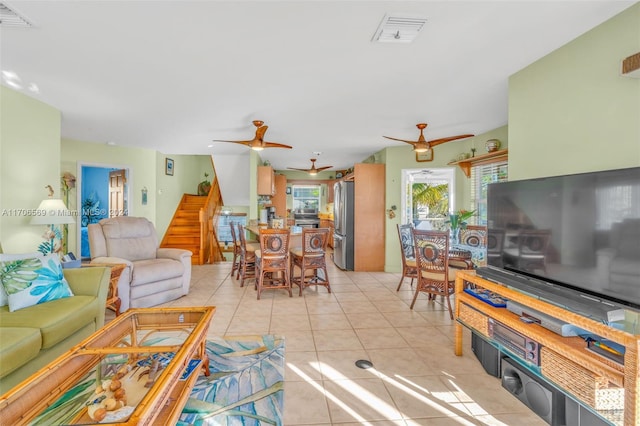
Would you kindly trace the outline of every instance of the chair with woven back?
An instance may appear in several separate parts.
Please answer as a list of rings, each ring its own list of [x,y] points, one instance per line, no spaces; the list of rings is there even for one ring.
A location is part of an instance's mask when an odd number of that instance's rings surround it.
[[[236,278],[237,280],[239,277],[239,271],[241,251],[240,246],[240,242],[236,234],[236,226],[237,226],[235,222],[231,221],[229,224],[233,247],[233,252],[232,267],[231,276],[233,277],[234,273],[237,273]]]
[[[487,227],[478,225],[467,225],[466,227],[460,229],[459,238],[460,244],[472,247],[487,247]],[[450,259],[449,264],[450,267],[458,269],[474,269],[474,265],[471,259]]]
[[[255,278],[256,250],[256,245],[247,243],[244,228],[242,224],[238,224],[238,233],[237,235],[239,242],[240,249],[238,271],[238,277],[241,281],[240,286],[244,286],[245,279],[251,278]]]
[[[284,289],[288,291],[290,297],[292,297],[292,290],[290,278],[289,249],[290,233],[288,229],[261,229],[259,237],[260,249],[255,252],[255,266],[257,298],[259,301],[262,292],[266,289]]]
[[[326,248],[328,243],[330,230],[329,228],[303,228],[302,233],[302,247],[292,247],[290,250],[290,274],[291,286],[295,285],[299,286],[299,296],[302,296],[303,289],[314,285],[326,287],[329,293],[331,293],[331,289],[326,266]],[[295,275],[295,268],[300,269],[300,276]],[[319,275],[319,271],[322,271],[322,276]]]
[[[449,240],[449,233],[440,231],[418,230],[414,228],[413,233],[415,248],[415,254],[418,271],[418,282],[410,308],[413,309],[417,298],[420,292],[428,293],[428,300],[435,300],[435,297],[439,295],[445,297],[451,320],[453,318],[453,314],[450,300],[450,296],[455,292],[455,269],[450,268],[448,260]]]
[[[236,279],[240,279],[240,261],[241,255],[240,240],[238,234],[239,233],[238,229],[239,223],[233,221],[229,222],[229,223],[233,246],[233,255],[231,277],[236,273]],[[245,234],[245,243],[248,245],[252,245],[259,249],[257,240],[247,239]]]
[[[402,260],[402,275],[399,283],[397,289],[399,291],[403,283],[405,278],[410,278],[410,286],[413,287],[414,279],[418,279],[413,236],[413,224],[409,223],[404,225],[398,224],[397,226],[400,243]]]

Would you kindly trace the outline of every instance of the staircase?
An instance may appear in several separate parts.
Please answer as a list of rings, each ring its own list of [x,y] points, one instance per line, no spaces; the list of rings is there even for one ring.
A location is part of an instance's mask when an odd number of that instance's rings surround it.
[[[215,178],[208,196],[200,196],[188,194],[184,194],[178,206],[159,247],[168,248],[179,248],[189,250],[193,253],[192,264],[199,265],[223,261],[224,257],[218,242],[215,227],[222,203],[219,187]]]

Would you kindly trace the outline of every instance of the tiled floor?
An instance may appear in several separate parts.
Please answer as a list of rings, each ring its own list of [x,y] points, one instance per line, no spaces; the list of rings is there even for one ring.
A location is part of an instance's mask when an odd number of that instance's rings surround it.
[[[300,298],[295,290],[291,299],[284,290],[266,291],[258,301],[252,282],[243,288],[230,275],[231,263],[193,266],[190,294],[165,306],[215,305],[217,309],[210,329],[210,335],[277,334],[284,335],[286,343],[286,362],[284,416],[285,425],[490,425],[547,425],[542,420],[502,388],[499,380],[486,374],[470,350],[470,333],[465,333],[464,356],[456,357],[453,352],[453,325],[443,305],[438,302],[428,302],[426,296],[420,295],[413,312],[408,308],[413,294],[407,281],[397,293],[399,274],[343,272],[331,264],[329,271],[332,293],[328,294],[325,288],[306,289]],[[360,369],[353,364],[360,359],[371,360],[374,369]]]

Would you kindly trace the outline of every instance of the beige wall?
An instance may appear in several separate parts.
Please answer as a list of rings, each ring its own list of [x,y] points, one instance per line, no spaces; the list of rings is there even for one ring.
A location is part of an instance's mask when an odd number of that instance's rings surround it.
[[[59,111],[39,101],[3,86],[0,86],[0,183],[0,241],[5,252],[27,252],[36,251],[39,244],[43,241],[41,237],[46,227],[30,225],[30,217],[24,209],[36,209],[41,201],[47,197],[48,193],[44,186],[50,185],[55,189],[55,198],[60,198],[60,139],[61,115]]]
[[[636,166],[640,165],[640,79],[620,76],[621,60],[640,51],[640,2],[625,11],[515,74],[509,80],[509,176],[511,180]]]

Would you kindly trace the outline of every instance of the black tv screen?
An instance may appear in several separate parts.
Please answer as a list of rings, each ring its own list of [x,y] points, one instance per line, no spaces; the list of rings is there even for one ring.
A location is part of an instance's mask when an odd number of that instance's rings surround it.
[[[500,269],[521,276],[537,279],[640,309],[640,167],[490,184],[488,188],[488,236],[489,246],[496,242],[498,247],[488,247],[487,254],[489,269]]]

